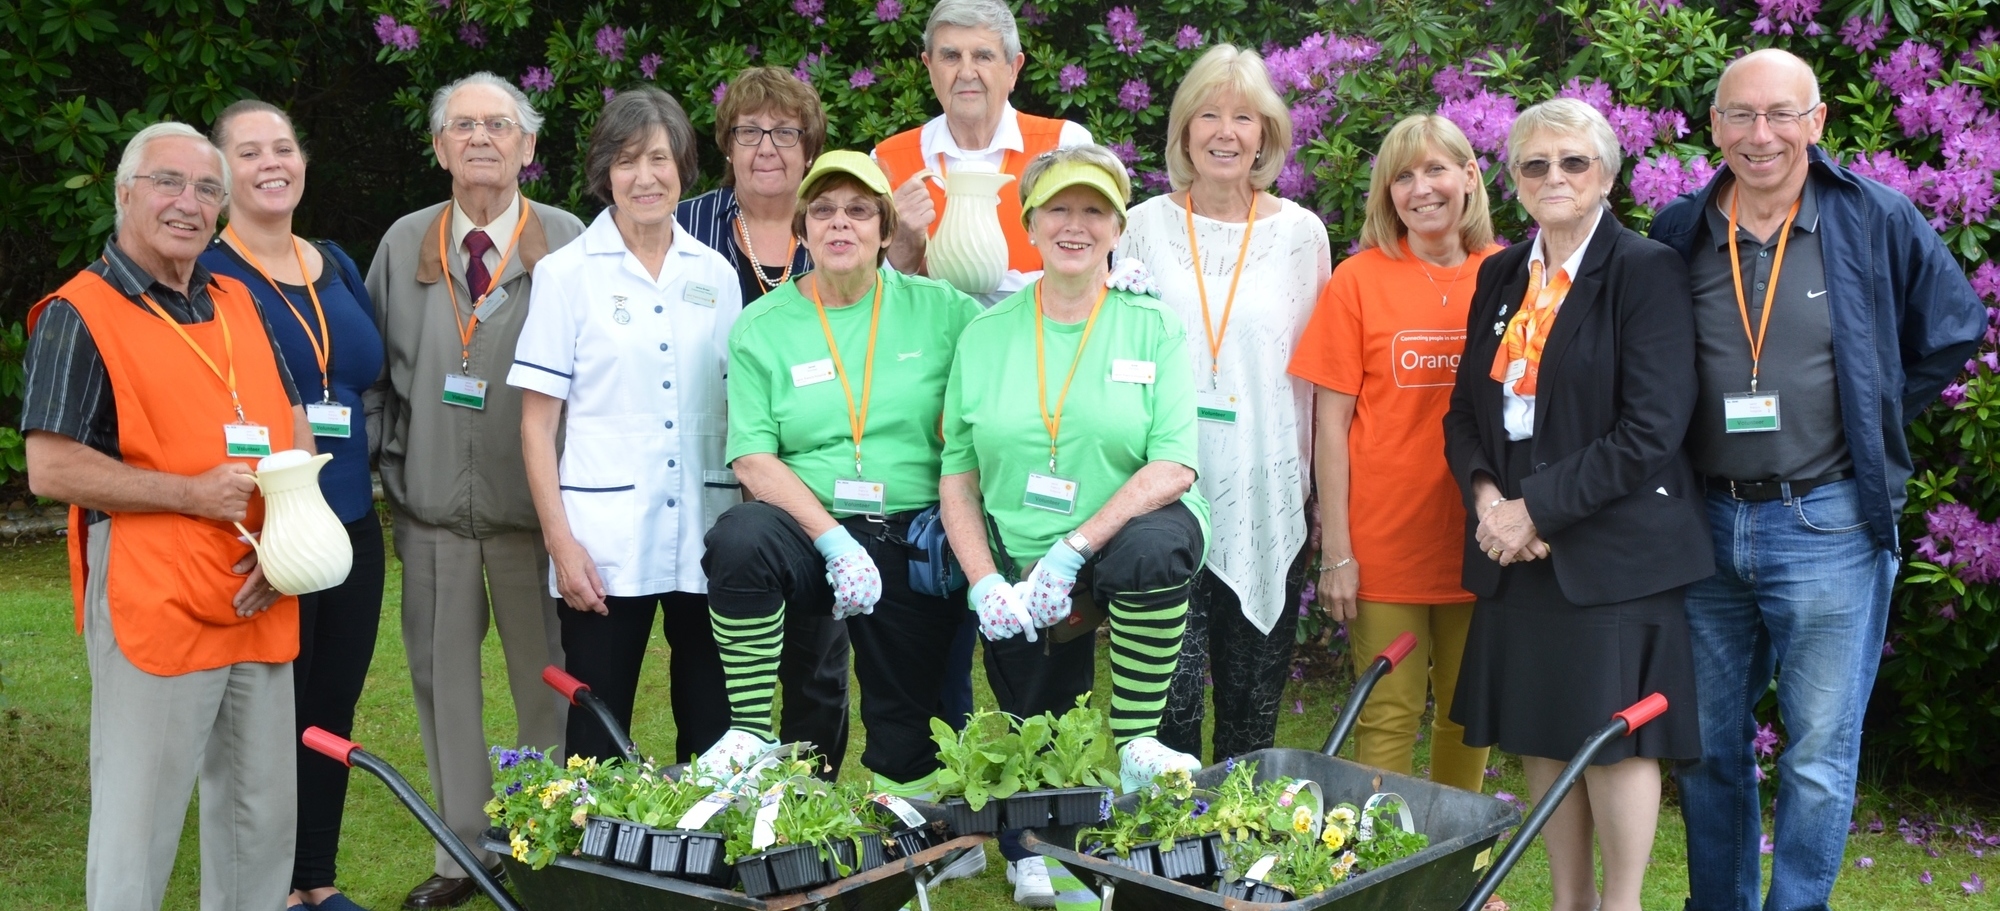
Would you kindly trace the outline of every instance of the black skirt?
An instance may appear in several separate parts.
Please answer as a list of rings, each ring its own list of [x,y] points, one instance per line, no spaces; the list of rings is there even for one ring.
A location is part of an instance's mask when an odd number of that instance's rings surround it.
[[[1667,697],[1670,709],[1632,735],[1604,746],[1593,762],[1603,766],[1636,756],[1682,760],[1700,758],[1700,740],[1694,670],[1682,587],[1623,602],[1593,606],[1577,606],[1564,597],[1549,558],[1504,567],[1496,596],[1476,602],[1450,718],[1465,727],[1464,742],[1472,747],[1497,746],[1510,753],[1568,761],[1587,738],[1612,720],[1612,715],[1656,691]],[[1503,493],[1514,498],[1528,461],[1529,441],[1508,444]]]

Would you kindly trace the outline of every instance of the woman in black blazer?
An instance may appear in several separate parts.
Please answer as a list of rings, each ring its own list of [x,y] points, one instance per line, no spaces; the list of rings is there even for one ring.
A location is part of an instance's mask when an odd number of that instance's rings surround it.
[[[1570,756],[1618,710],[1657,690],[1671,705],[1660,719],[1603,751],[1545,829],[1556,911],[1636,911],[1658,813],[1661,758],[1693,759],[1700,753],[1692,661],[1684,613],[1684,587],[1714,570],[1698,486],[1680,446],[1695,405],[1695,339],[1687,270],[1673,250],[1622,227],[1604,204],[1619,168],[1618,144],[1604,116],[1580,101],[1559,99],[1530,107],[1514,123],[1507,152],[1517,190],[1540,235],[1489,258],[1481,267],[1445,430],[1447,460],[1465,495],[1468,514],[1463,585],[1478,598],[1452,712],[1470,746],[1495,745],[1522,756],[1534,798],[1540,799]],[[1605,889],[1597,894],[1592,852],[1593,831],[1601,846]]]

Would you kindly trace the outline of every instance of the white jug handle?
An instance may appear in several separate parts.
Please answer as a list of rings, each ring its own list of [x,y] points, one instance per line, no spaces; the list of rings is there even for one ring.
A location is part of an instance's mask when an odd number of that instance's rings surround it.
[[[242,540],[250,545],[259,555],[261,562],[261,552],[256,535],[250,532],[239,522],[231,522],[242,535]]]

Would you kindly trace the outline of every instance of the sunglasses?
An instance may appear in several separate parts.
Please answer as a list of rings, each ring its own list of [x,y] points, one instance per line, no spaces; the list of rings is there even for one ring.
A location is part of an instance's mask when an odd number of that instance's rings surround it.
[[[1599,160],[1599,156],[1585,156],[1574,155],[1562,157],[1555,163],[1567,174],[1578,175],[1585,173]],[[1519,175],[1526,178],[1537,179],[1544,177],[1548,174],[1552,162],[1547,159],[1536,158],[1521,162],[1516,169]]]

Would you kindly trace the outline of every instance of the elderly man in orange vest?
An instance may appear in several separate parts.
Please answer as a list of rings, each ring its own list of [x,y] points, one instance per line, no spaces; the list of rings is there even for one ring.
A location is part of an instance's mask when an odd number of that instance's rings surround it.
[[[1012,174],[1016,181],[1001,189],[998,218],[1008,246],[1008,270],[993,293],[980,295],[989,306],[1030,283],[1042,269],[1041,257],[1028,241],[1021,219],[1018,183],[1029,161],[1056,147],[1091,143],[1089,131],[1077,123],[1019,113],[1007,101],[1025,62],[1014,16],[1001,0],[940,0],[927,19],[922,57],[944,113],[921,127],[894,135],[877,146],[874,155],[894,186],[899,225],[888,254],[890,264],[903,273],[922,273],[928,237],[934,232],[945,205],[945,180],[951,168],[967,166]]]
[[[69,548],[73,594],[91,671],[91,815],[84,882],[89,911],[153,911],[162,905],[192,787],[200,781],[202,909],[265,911],[283,906],[288,893],[296,814],[291,663],[298,651],[297,600],[270,587],[234,523],[258,530],[264,509],[253,484],[253,460],[277,450],[312,447],[312,433],[280,353],[247,287],[199,266],[230,182],[222,154],[192,127],[170,122],[146,127],[128,143],[116,173],[116,234],[96,261],[31,310],[23,425],[31,490],[71,504]]]

